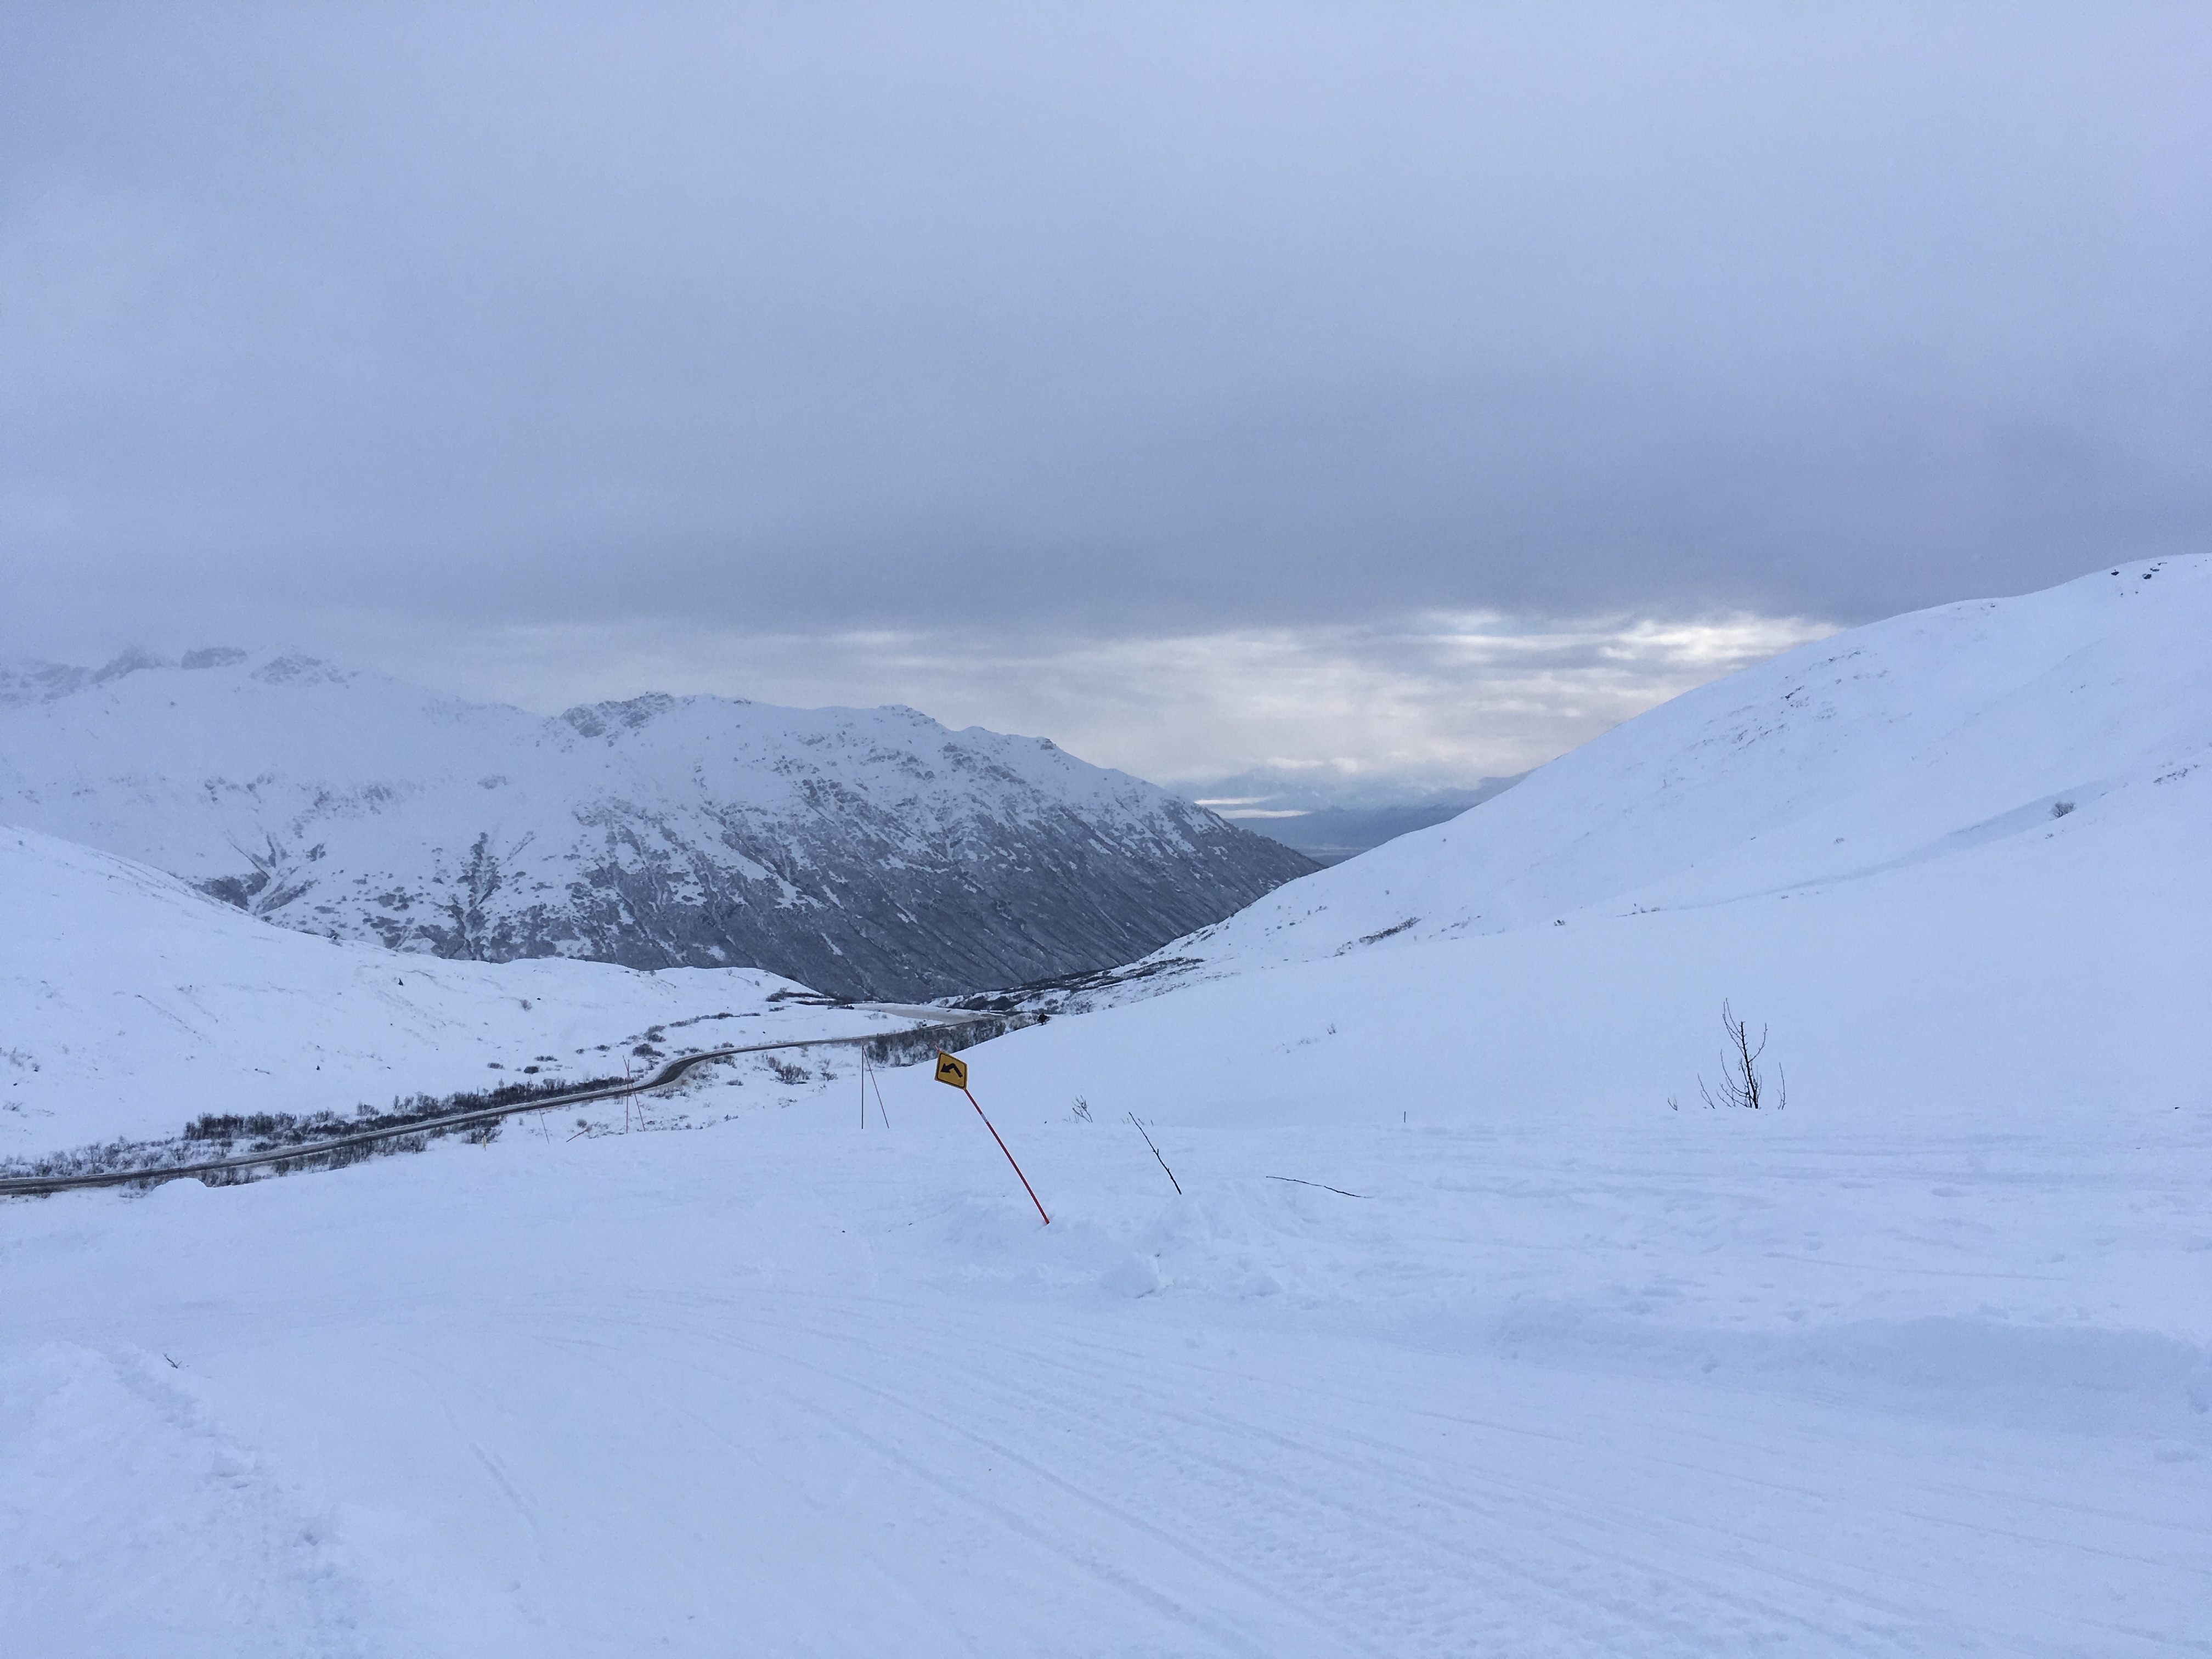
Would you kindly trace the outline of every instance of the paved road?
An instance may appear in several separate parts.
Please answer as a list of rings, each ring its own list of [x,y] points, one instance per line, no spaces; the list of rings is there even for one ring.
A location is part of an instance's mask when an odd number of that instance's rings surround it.
[[[0,1178],[0,1196],[43,1194],[68,1190],[150,1182],[307,1158],[383,1140],[500,1121],[512,1115],[648,1092],[672,1085],[698,1065],[748,1054],[826,1047],[856,1046],[890,1038],[939,1031],[950,1036],[959,1028],[995,1016],[941,1009],[926,1011],[936,1022],[902,1032],[878,1032],[843,1037],[806,1039],[721,1048],[674,1058],[650,1077],[629,1083],[479,1108],[271,1150],[154,1169],[124,1170],[81,1175]],[[883,1010],[913,1018],[922,1016],[922,1009],[884,1006]]]

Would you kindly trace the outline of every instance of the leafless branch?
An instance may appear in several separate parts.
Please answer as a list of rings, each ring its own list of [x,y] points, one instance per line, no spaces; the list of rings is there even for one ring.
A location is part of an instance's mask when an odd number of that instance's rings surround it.
[[[1163,1169],[1168,1174],[1178,1196],[1182,1195],[1179,1182],[1160,1153],[1139,1120],[1131,1112],[1128,1118],[1138,1129]]]
[[[1701,1094],[1708,1108],[1784,1109],[1787,1103],[1786,1078],[1777,1067],[1778,1086],[1771,1091],[1758,1066],[1769,1043],[1770,1031],[1763,1024],[1759,1039],[1754,1044],[1748,1036],[1747,1022],[1735,1017],[1730,1003],[1723,1000],[1722,1018],[1726,1041],[1722,1079],[1710,1085],[1700,1073],[1698,1080]]]

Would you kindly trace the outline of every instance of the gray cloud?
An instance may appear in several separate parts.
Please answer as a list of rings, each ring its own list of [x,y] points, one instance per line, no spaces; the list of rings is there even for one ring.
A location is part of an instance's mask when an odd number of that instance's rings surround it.
[[[1373,799],[1522,772],[1673,696],[1831,631],[1815,623],[1746,616],[1666,624],[1615,616],[1535,627],[1492,614],[1430,614],[1396,626],[1353,623],[1240,629],[1137,638],[991,637],[987,630],[876,630],[825,635],[734,635],[684,623],[510,628],[456,637],[417,627],[361,643],[408,678],[447,682],[463,693],[553,712],[569,702],[626,697],[649,689],[738,695],[798,706],[912,702],[949,723],[1047,734],[1082,757],[1178,785],[1246,772],[1278,775],[1326,796]]]
[[[1349,624],[1402,629],[1420,612],[1866,618],[1921,603],[2041,585],[2099,561],[2204,544],[2212,420],[2208,28],[2195,7],[125,8],[15,6],[0,21],[0,501],[9,649],[80,653],[188,628],[250,639],[372,637],[419,611],[451,630],[684,623],[769,636],[993,625],[1024,654],[1071,636],[1106,644]]]

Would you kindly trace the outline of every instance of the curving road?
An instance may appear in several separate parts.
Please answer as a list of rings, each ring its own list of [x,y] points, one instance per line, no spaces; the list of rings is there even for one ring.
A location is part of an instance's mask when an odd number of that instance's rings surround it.
[[[963,1027],[1000,1016],[951,1010],[931,1010],[938,1023],[921,1024],[910,1030],[726,1047],[674,1058],[652,1076],[633,1082],[483,1107],[263,1152],[210,1159],[179,1165],[66,1176],[0,1177],[0,1196],[37,1195],[75,1189],[146,1183],[307,1158],[385,1140],[495,1121],[521,1114],[645,1093],[670,1085],[698,1065],[744,1054],[775,1051],[867,1044],[891,1037],[913,1037],[933,1033],[953,1038]],[[917,1018],[922,1010],[885,1005],[882,1011]]]

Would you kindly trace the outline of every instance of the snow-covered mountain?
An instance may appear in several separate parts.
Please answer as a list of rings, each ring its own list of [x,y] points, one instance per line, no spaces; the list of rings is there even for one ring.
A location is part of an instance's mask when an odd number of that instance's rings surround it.
[[[0,828],[0,887],[8,908],[0,938],[0,1158],[46,1153],[91,1140],[173,1134],[202,1113],[350,1113],[358,1103],[512,1082],[621,1075],[631,1048],[644,1041],[652,1056],[695,1048],[903,1029],[910,1022],[872,1010],[827,1008],[790,981],[750,969],[638,971],[611,964],[551,960],[492,963],[444,961],[308,936],[260,921],[145,866],[19,828]]]
[[[1053,1218],[1042,1226],[989,1133],[926,1066],[885,1071],[865,1129],[850,1078],[778,1110],[705,1111],[720,1075],[684,1085],[697,1133],[506,1138],[302,1179],[0,1204],[0,1577],[25,1650],[232,1656],[243,1622],[271,1652],[531,1656],[557,1631],[575,1651],[888,1653],[2180,1655],[2201,1642],[2212,1512],[2212,559],[2172,559],[2023,598],[1903,617],[1803,650],[1644,715],[1462,817],[1301,882],[1091,997],[1091,1010],[967,1050],[974,1091]],[[562,982],[560,1042],[621,1025],[726,977],[560,963],[438,963],[281,933],[91,853],[1,836],[0,882],[32,896],[20,972],[0,983],[0,1044],[82,1046],[70,1095],[111,1113],[210,1063],[241,1080],[309,1045],[488,1063],[536,1047],[520,985]],[[1770,1036],[1787,1109],[1705,1109],[1697,1080],[1719,1077],[1723,999]],[[204,1006],[238,1035],[195,1047]],[[129,1060],[130,1091],[92,1070]]]
[[[1127,962],[1314,867],[1305,858],[1134,778],[1077,761],[1044,739],[946,729],[908,708],[793,710],[719,698],[651,696],[541,718],[509,707],[469,703],[297,654],[253,656],[230,649],[193,652],[174,665],[132,653],[98,671],[34,663],[0,673],[0,817],[173,872],[260,917],[303,931],[455,958],[496,961],[563,954],[641,968],[757,966],[840,995],[913,997],[1019,982]]]
[[[1679,697],[1589,742],[1448,823],[1408,835],[1165,947],[1131,981],[1149,994],[1184,976],[1615,919],[1867,890],[1917,869],[1960,878],[2053,841],[2142,833],[2203,788],[2212,757],[2212,556],[2114,567],[2058,587],[2019,598],[1961,603],[1899,617],[1802,647]],[[2194,891],[2195,870],[2162,878]]]

